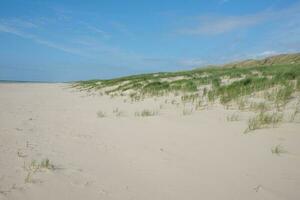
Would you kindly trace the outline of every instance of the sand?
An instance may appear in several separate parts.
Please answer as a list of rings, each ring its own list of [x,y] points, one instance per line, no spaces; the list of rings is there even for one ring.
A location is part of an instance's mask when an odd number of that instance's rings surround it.
[[[278,127],[257,130],[248,134],[243,133],[247,125],[247,113],[241,114],[242,120],[228,123],[226,116],[231,112],[219,106],[211,107],[183,117],[181,110],[160,100],[149,99],[138,103],[125,102],[123,97],[111,98],[107,96],[92,95],[71,89],[68,84],[10,84],[0,84],[0,199],[41,200],[66,199],[79,200],[86,199],[143,200],[192,199],[219,200],[254,200],[258,199],[271,200],[287,199],[296,200],[300,199],[300,123],[283,123]],[[30,163],[34,160],[38,162],[48,158],[55,169],[40,169],[31,174],[29,179],[25,180],[29,172]],[[135,113],[143,109],[157,110],[159,115],[148,117],[136,117]],[[279,144],[286,151],[279,155],[272,153],[271,149]],[[99,111],[106,113],[104,118],[96,116]],[[122,113],[118,116],[112,111],[117,109]]]

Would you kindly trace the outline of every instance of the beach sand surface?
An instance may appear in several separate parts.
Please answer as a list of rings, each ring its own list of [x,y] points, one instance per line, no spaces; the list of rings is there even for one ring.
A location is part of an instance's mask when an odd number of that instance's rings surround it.
[[[247,126],[247,113],[240,113],[245,119],[231,123],[226,120],[229,111],[220,106],[215,106],[184,116],[181,110],[170,106],[159,100],[149,99],[139,102],[125,101],[123,96],[114,98],[83,92],[70,88],[70,84],[16,83],[0,84],[0,200],[42,200],[64,199],[81,200],[85,199],[122,200],[194,200],[204,199],[209,200],[300,200],[300,123],[282,123],[278,127],[262,129],[246,134],[243,133]],[[39,162],[48,158],[55,168],[30,171],[31,161]],[[135,113],[144,109],[158,110],[158,115],[149,117],[136,117]],[[286,151],[279,155],[272,153],[271,149],[279,145]],[[98,117],[99,111],[105,113],[104,117]],[[120,110],[120,115],[115,114],[114,110]]]

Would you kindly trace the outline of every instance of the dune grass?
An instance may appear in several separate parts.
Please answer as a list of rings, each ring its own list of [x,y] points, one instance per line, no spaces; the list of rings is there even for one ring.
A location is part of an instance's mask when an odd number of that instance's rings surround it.
[[[182,114],[183,116],[192,115],[193,111],[193,109],[189,108],[191,109],[187,108],[185,108],[182,110]]]
[[[270,108],[270,104],[269,106],[266,102],[262,102],[256,103],[257,102],[252,102],[250,105],[249,111],[250,110],[256,112],[265,112],[269,110]]]
[[[251,117],[248,121],[248,126],[246,130],[245,129],[245,133],[247,133],[254,130],[263,128],[273,126],[271,127],[275,127],[278,123],[282,121],[283,117],[284,116],[280,113],[274,113],[270,114],[261,112],[262,113],[260,113],[252,118]]]
[[[273,101],[282,104],[286,103],[294,92],[299,90],[300,86],[300,64],[287,64],[285,65],[261,66],[242,68],[222,68],[214,67],[202,69],[197,69],[189,71],[148,74],[137,75],[107,80],[98,80],[82,81],[74,83],[74,87],[76,87],[87,90],[96,89],[106,89],[105,93],[119,95],[126,91],[131,91],[130,96],[132,100],[137,101],[146,97],[157,96],[161,96],[170,93],[183,93],[181,101],[196,101],[199,97],[200,91],[199,87],[204,86],[209,86],[201,90],[201,96],[206,97],[210,101],[219,101],[223,104],[234,101],[257,92],[267,90],[274,87],[280,88],[273,93]],[[226,77],[228,79],[240,78],[228,84],[222,84],[222,80]],[[182,79],[177,80],[176,77]]]
[[[143,109],[145,110],[135,112],[135,116],[138,117],[147,117],[154,116],[158,115],[158,112],[154,110],[153,110]]]
[[[288,153],[287,152],[283,147],[282,145],[278,145],[274,146],[271,150],[272,154],[275,154],[279,156],[284,153]]]
[[[231,114],[233,115],[229,115],[226,117],[227,121],[231,122],[238,121],[240,120],[240,116],[237,114]]]
[[[293,111],[290,116],[290,120],[288,121],[293,122],[294,122],[296,118],[296,117],[300,112],[300,105],[299,107],[300,102],[300,101],[299,101]]]
[[[250,111],[258,114],[253,118],[249,119],[247,128],[244,132],[249,132],[258,129],[277,125],[282,120],[285,106],[296,96],[299,96],[300,90],[300,63],[292,64],[273,64],[269,66],[261,64],[262,65],[247,67],[213,67],[175,72],[166,72],[136,75],[106,80],[94,80],[75,82],[73,86],[82,90],[98,90],[107,95],[114,96],[122,96],[127,95],[132,102],[145,100],[145,98],[156,97],[171,95],[175,98],[169,102],[164,102],[178,107],[180,103],[184,105],[189,104],[195,111],[203,109],[208,106],[220,103],[228,109],[237,109],[243,111]],[[145,110],[134,113],[138,116],[144,117],[157,115],[157,111]],[[226,121],[238,121],[238,116],[228,116]],[[183,115],[191,115],[191,111],[185,109],[181,110]],[[292,123],[299,111],[297,110],[290,116]],[[106,117],[105,113],[98,111],[98,117]],[[114,112],[117,116],[119,112]],[[272,114],[269,112],[277,112]]]
[[[103,118],[107,116],[106,115],[105,112],[101,111],[99,111],[98,110],[97,115],[99,118]]]
[[[27,174],[25,178],[25,183],[31,183],[33,181],[32,178],[33,174],[34,174],[39,171],[46,170],[55,170],[55,166],[52,164],[48,158],[44,159],[39,162],[35,161],[37,160],[32,160],[30,164],[31,165],[25,166],[25,162],[24,164],[24,168],[27,172]]]
[[[121,117],[124,116],[125,112],[124,114],[124,111],[122,111],[118,108],[114,108],[113,110],[113,114],[117,117]]]

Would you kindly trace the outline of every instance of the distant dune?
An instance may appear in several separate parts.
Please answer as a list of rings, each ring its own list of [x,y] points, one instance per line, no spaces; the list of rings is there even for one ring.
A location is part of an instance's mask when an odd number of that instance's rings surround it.
[[[253,59],[251,59],[243,61],[234,62],[223,65],[225,67],[246,67],[265,66],[275,65],[290,64],[299,64],[300,62],[300,53],[296,53],[292,54],[284,54],[276,55],[272,56],[257,60]]]

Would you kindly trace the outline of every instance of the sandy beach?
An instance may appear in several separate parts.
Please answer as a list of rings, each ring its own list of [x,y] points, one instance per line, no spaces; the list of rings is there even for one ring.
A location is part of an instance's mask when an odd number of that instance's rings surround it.
[[[168,103],[168,99],[147,99],[140,102],[130,102],[124,97],[111,97],[75,90],[68,84],[0,83],[0,200],[36,200],[71,199],[75,200],[90,199],[117,200],[181,200],[185,199],[228,200],[298,200],[300,196],[300,123],[282,123],[278,127],[261,129],[249,134],[243,134],[249,113],[239,113],[241,120],[230,122],[225,117],[238,111],[227,110],[220,106],[212,106],[189,115],[182,115],[182,110]],[[156,110],[157,115],[148,117],[138,117],[135,113],[144,109]],[[33,161],[38,163],[46,159],[50,160],[51,166],[33,170]],[[285,149],[280,155],[271,151],[277,146]]]

